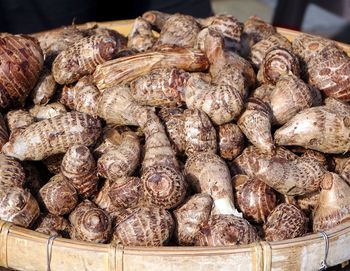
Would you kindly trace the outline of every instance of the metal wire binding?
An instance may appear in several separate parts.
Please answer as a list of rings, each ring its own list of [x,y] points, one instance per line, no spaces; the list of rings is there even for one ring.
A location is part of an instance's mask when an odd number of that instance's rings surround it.
[[[320,271],[322,270],[326,270],[328,268],[327,261],[328,254],[329,248],[329,239],[327,234],[323,231],[320,232],[320,233],[322,236],[325,242],[325,253],[323,261],[322,261],[319,269]]]
[[[53,236],[49,236],[47,243],[47,271],[51,271],[51,266],[50,268],[51,261],[52,251],[52,247],[54,240],[59,236],[57,235],[51,235]]]

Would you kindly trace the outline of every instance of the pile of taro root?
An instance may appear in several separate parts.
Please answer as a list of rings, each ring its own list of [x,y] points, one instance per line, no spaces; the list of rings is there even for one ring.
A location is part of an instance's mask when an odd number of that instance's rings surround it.
[[[350,58],[334,41],[302,33],[291,42],[258,17],[252,17],[243,23],[226,14],[201,19],[181,14],[172,15],[150,10],[135,20],[127,38],[116,31],[100,27],[72,26],[28,36],[2,33],[0,39],[0,219],[47,234],[100,243],[114,242],[124,245],[148,246],[175,245],[220,246],[247,244],[263,240],[272,241],[289,239],[329,229],[350,219],[350,104]]]

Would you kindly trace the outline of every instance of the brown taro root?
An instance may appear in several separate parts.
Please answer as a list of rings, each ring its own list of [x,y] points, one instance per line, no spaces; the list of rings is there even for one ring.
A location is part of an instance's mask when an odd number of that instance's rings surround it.
[[[55,235],[62,236],[67,236],[69,230],[70,224],[68,220],[61,216],[54,215],[49,213],[40,216],[36,222],[35,231],[48,235],[52,236]]]
[[[246,109],[239,119],[237,123],[242,132],[244,133],[251,143],[264,152],[270,153],[274,152],[274,144],[271,132],[272,113],[270,105],[257,98],[250,98],[247,104]]]
[[[1,113],[0,114],[0,152],[1,154],[1,149],[4,144],[8,141],[9,136],[5,122]]]
[[[272,91],[270,98],[270,103],[273,114],[273,119],[275,123],[279,125],[283,125],[293,117],[299,112],[307,108],[318,105],[319,99],[320,94],[318,90],[309,87],[299,78],[293,75],[288,75],[282,77],[277,81],[276,86]]]
[[[156,38],[153,34],[152,31],[152,27],[150,23],[144,19],[140,17],[139,17],[134,20],[133,26],[128,36],[128,45],[127,43],[128,48],[136,49],[137,51],[141,52],[146,51],[152,48],[155,43],[157,39]]]
[[[202,152],[189,157],[187,160],[184,171],[186,179],[192,187],[197,193],[207,193],[213,198],[213,214],[228,214],[238,216],[242,216],[236,209],[234,205],[234,199],[231,182],[230,172],[225,162],[220,157],[215,154]]]
[[[181,69],[173,68],[157,68],[148,73],[139,77],[135,80],[131,82],[130,87],[133,98],[140,104],[159,107],[164,106],[176,106],[180,105],[184,103],[184,90],[185,86],[190,74]]]
[[[4,109],[14,105],[23,105],[26,98],[35,85],[40,75],[43,65],[43,54],[38,42],[35,38],[27,36],[5,34],[0,37],[0,49],[1,53],[0,58],[0,109]]]
[[[264,226],[265,239],[268,241],[279,241],[303,236],[307,231],[307,226],[308,220],[305,214],[299,208],[292,204],[284,203],[278,205],[274,210],[269,216]]]
[[[345,101],[350,101],[350,74],[350,58],[347,53],[333,44],[330,44],[321,50],[319,53],[312,57],[308,63],[308,68],[307,70],[309,78],[309,83],[317,88],[327,96],[333,97]]]
[[[214,124],[219,125],[229,122],[238,117],[244,107],[243,95],[244,90],[239,87],[244,86],[244,80],[243,76],[237,77],[237,81],[225,82],[218,84],[210,84],[198,76],[191,76],[188,80],[185,90],[185,98],[187,107],[191,109],[195,108],[203,111],[208,115]],[[230,73],[230,69],[224,69],[221,76],[225,76],[225,73]]]
[[[200,31],[200,26],[196,20],[191,16],[177,13],[170,16],[165,22],[161,30],[157,44],[158,45],[166,44],[169,45],[175,45],[180,47],[184,47],[193,48],[196,42],[197,36]]]
[[[133,208],[137,206],[141,200],[143,196],[143,189],[141,179],[137,177],[123,177],[111,183],[110,188],[108,192],[108,195],[112,203],[116,207],[129,208]]]
[[[167,13],[154,10],[153,10],[145,12],[142,16],[142,18],[149,22],[155,30],[159,32],[163,27],[165,23],[169,18],[172,15]]]
[[[301,68],[303,75],[307,77],[307,74],[305,74],[307,71],[307,67],[310,60],[315,56],[320,53],[323,48],[335,42],[332,41],[321,37],[304,33],[297,36],[293,39],[292,44],[293,53],[299,57],[300,63]]]
[[[0,153],[0,185],[6,185],[10,187],[10,186],[23,187],[23,186],[25,182],[25,172],[22,166],[18,161],[13,158]]]
[[[3,153],[9,156],[12,156],[20,160],[41,160],[52,155],[66,152],[68,148],[75,144],[82,144],[86,146],[89,146],[95,143],[101,132],[101,124],[99,120],[93,118],[86,114],[77,112],[71,112],[49,119],[40,121],[22,129],[12,136],[9,142],[4,145],[2,149]]]
[[[218,149],[219,153],[221,157],[228,160],[232,160],[238,156],[239,155],[240,155],[244,148],[245,142],[244,135],[237,125],[233,123],[226,123],[228,124],[224,124],[217,127]]]
[[[88,25],[88,28],[87,29],[83,29],[84,34],[87,36],[94,36],[96,35],[110,37],[115,41],[119,52],[119,50],[121,50],[125,49],[127,44],[127,38],[123,35],[117,31],[115,30],[99,26],[98,24],[93,25],[95,26],[90,27],[90,24],[86,24]]]
[[[296,200],[296,204],[305,214],[310,215],[313,213],[319,201],[320,196],[320,192],[319,191],[315,191],[301,196],[298,196],[294,199]]]
[[[210,214],[212,207],[213,201],[211,197],[207,194],[195,194],[186,202],[180,207],[174,211],[174,216],[176,224],[175,231],[175,236],[179,245],[194,245],[196,236],[199,232],[201,226],[209,220]]]
[[[264,39],[253,45],[251,49],[250,56],[249,56],[252,63],[256,68],[259,68],[263,61],[266,55],[272,48],[277,47],[283,48],[289,50],[287,51],[292,51],[292,46],[290,41],[285,37],[278,33],[274,33],[276,34],[271,35],[265,39]]]
[[[162,46],[158,51],[146,52],[126,57],[118,58],[97,66],[93,75],[94,81],[100,91],[110,87],[117,86],[122,83],[127,83],[132,81],[156,68],[167,68],[172,67],[185,70],[186,71],[205,71],[209,65],[207,57],[201,52],[195,49],[166,46]]]
[[[31,94],[31,100],[32,98],[34,104],[43,105],[47,104],[56,91],[57,85],[50,70],[46,68],[44,68],[36,85],[32,91]]]
[[[7,221],[12,222],[16,225],[22,226],[27,228],[30,227],[39,215],[40,211],[38,204],[34,197],[27,191],[22,188],[18,187],[11,186],[5,185],[0,185],[0,219]]]
[[[119,221],[116,225],[114,229],[112,242],[121,244],[124,246],[159,246],[166,245],[171,237],[174,229],[174,221],[171,215],[167,210],[156,207],[138,207],[138,208],[130,210],[129,215]]]
[[[37,38],[43,51],[45,55],[46,61],[52,62],[57,55],[64,50],[70,47],[75,43],[82,39],[86,35],[83,31],[79,29],[73,24],[73,25],[60,28],[48,31],[32,34],[36,38]]]
[[[22,109],[18,109],[16,110],[12,110],[7,113],[6,118],[8,127],[11,133],[17,129],[20,128],[24,128],[34,123],[35,121],[34,117],[26,110]]]
[[[245,219],[241,218],[231,215],[212,215],[208,223],[202,226],[196,239],[195,245],[200,246],[217,246],[242,245],[251,243],[259,241],[260,239],[255,228],[251,225]]]
[[[58,102],[54,102],[56,103],[52,103],[44,105],[36,105],[32,108],[29,111],[30,114],[38,121],[55,117],[66,113],[67,111],[64,105]]]
[[[70,233],[70,237],[74,240],[79,240],[97,243],[105,243],[109,241],[112,227],[111,220],[109,216],[106,212],[99,208],[89,200],[83,200],[69,216],[69,220],[72,226]]]
[[[85,113],[95,117],[97,116],[97,107],[100,96],[100,93],[96,86],[94,85],[90,76],[84,76],[73,86],[64,86],[61,95],[60,102],[65,105],[70,109]]]
[[[42,161],[43,163],[46,167],[49,172],[55,175],[61,172],[61,166],[64,155],[64,153],[59,153],[61,154],[57,154],[50,156]]]
[[[301,146],[305,148],[320,151],[326,153],[343,153],[349,151],[350,114],[340,112],[337,107],[319,106],[303,110],[290,119],[287,123],[276,131],[274,135],[276,145],[294,145]]]
[[[290,161],[286,159],[275,157],[269,160],[263,158],[257,160],[258,168],[254,174],[258,178],[274,189],[282,194],[290,196],[301,195],[313,192],[319,189],[322,178],[326,171],[324,167],[315,159],[310,157],[303,157]]]
[[[349,185],[345,181],[345,180],[338,175],[334,173],[328,172],[324,177],[321,183],[321,190],[318,202],[313,214],[313,232],[324,231],[330,229],[337,225],[349,220],[350,218],[350,201],[349,197],[350,189]]]
[[[96,162],[90,151],[86,146],[80,145],[74,145],[68,149],[62,161],[61,170],[62,175],[74,186],[78,193],[80,195],[85,198],[89,197],[91,194],[97,190],[98,180]]]
[[[76,190],[73,185],[60,174],[59,174],[52,177],[47,184],[42,187],[39,192],[39,198],[44,207],[51,213],[55,215],[61,215],[68,214],[75,208],[78,203],[78,195]]]
[[[108,36],[102,36],[96,35],[81,39],[72,46],[63,51],[57,56],[52,65],[52,73],[56,81],[60,84],[67,84],[75,82],[85,75],[92,74],[94,71],[97,65],[101,64],[106,61],[112,59],[118,49],[115,40]]]
[[[158,115],[163,122],[166,129],[167,134],[174,150],[177,155],[181,155],[183,154],[185,149],[184,128],[184,120],[183,115],[184,109],[180,108],[172,108],[162,107],[159,112]]]
[[[145,199],[149,205],[154,205],[168,209],[178,206],[185,198],[187,187],[183,174],[180,172],[178,162],[168,139],[164,128],[156,114],[152,110],[145,109],[139,116],[139,124],[145,135],[144,158],[142,164],[142,171],[141,178],[144,189]]]
[[[203,112],[197,109],[186,109],[183,114],[184,122],[183,131],[185,143],[185,152],[187,156],[200,152],[211,152],[216,153],[217,149],[216,131],[207,115]]]
[[[288,49],[278,47],[274,47],[266,53],[266,54],[260,67],[261,73],[262,71],[263,81],[266,83],[276,84],[276,83],[282,76],[287,75],[292,75],[299,76],[300,70],[299,63],[297,57],[287,50]]]
[[[244,149],[243,153],[240,155],[232,162],[231,169],[235,174],[245,174],[251,177],[254,177],[256,172],[258,169],[260,160],[268,160],[274,157],[284,158],[290,160],[295,160],[298,156],[292,152],[282,147],[276,147],[276,151],[275,154],[268,154],[263,152],[254,146],[249,146]]]
[[[138,137],[135,133],[130,131],[126,131],[120,136],[122,137],[121,142],[119,146],[116,145],[115,148],[108,150],[99,158],[97,164],[99,176],[100,175],[112,181],[116,180],[121,177],[128,176],[132,175],[139,164],[141,152],[141,148],[140,141]]]
[[[237,193],[236,191],[237,204],[239,208],[242,212],[245,218],[250,221],[257,223],[265,222],[268,216],[273,210],[277,205],[277,201],[276,192],[270,187],[260,180],[256,178],[252,178],[247,180],[241,187],[236,187]]]
[[[244,26],[242,35],[241,39],[242,39],[241,43],[249,45],[247,47],[249,48],[256,43],[262,40],[267,38],[272,35],[276,33],[276,31],[274,27],[260,18],[256,16],[251,16],[244,22]]]
[[[262,84],[262,85],[255,89],[251,92],[251,97],[258,98],[267,103],[270,103],[270,98],[273,91],[275,87],[274,85],[268,84]]]
[[[109,198],[109,193],[111,185],[111,182],[108,180],[106,180],[102,187],[100,188],[101,189],[94,194],[93,194],[91,198],[93,202],[94,203],[100,208],[104,210],[109,214],[115,210],[116,208],[112,203],[110,196]]]
[[[108,124],[123,125],[132,125],[137,126],[138,124],[139,112],[143,107],[137,103],[132,96],[129,87],[123,85],[107,89],[102,93],[98,105],[97,111],[97,115],[105,120]]]

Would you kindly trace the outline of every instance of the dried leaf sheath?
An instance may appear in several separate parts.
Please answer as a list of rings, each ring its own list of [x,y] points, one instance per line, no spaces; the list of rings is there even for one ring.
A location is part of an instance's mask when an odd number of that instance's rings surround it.
[[[137,54],[132,56],[118,58],[97,66],[93,75],[95,83],[100,90],[115,86],[121,83],[127,83],[156,68],[163,68],[174,67],[186,70],[187,71],[202,71],[207,69],[209,64],[208,60],[204,54],[197,50],[193,49],[177,48],[173,48],[169,46],[165,46],[159,51],[150,52]]]
[[[4,154],[18,158],[20,160],[41,160],[55,154],[67,152],[68,148],[75,144],[81,144],[89,146],[95,143],[101,132],[101,125],[99,120],[93,118],[86,114],[77,112],[71,112],[49,119],[44,120],[33,124],[19,131],[12,136],[9,142],[4,145],[2,150]]]

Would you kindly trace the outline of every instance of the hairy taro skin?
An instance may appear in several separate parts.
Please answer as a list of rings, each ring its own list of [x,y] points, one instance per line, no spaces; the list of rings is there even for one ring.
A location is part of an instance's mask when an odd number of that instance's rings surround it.
[[[13,132],[17,129],[20,128],[24,128],[30,125],[35,122],[35,118],[26,110],[22,109],[16,109],[18,110],[13,110],[9,111],[6,115],[7,125],[11,134]]]
[[[139,17],[134,20],[134,22],[133,26],[128,36],[128,42],[127,47],[133,49],[135,49],[140,52],[146,51],[152,48],[155,43],[157,40],[155,36],[153,35],[152,31],[152,27],[150,23],[141,17]]]
[[[232,123],[226,123],[228,124],[224,124],[217,127],[218,149],[219,153],[221,157],[228,160],[232,160],[238,156],[239,155],[240,155],[244,148],[245,142],[244,134],[242,132],[236,124]]]
[[[81,144],[89,146],[95,143],[101,132],[101,121],[86,114],[73,111],[48,119],[37,122],[19,131],[3,146],[2,151],[6,155],[14,157],[20,160],[41,160],[53,155],[66,152],[73,144]]]
[[[14,186],[22,188],[25,183],[25,181],[26,177],[25,172],[22,166],[16,159],[12,158],[0,153],[0,185]]]
[[[0,109],[5,109],[14,105],[22,105],[39,78],[43,65],[44,60],[42,51],[37,40],[35,38],[23,35],[17,35],[5,34],[0,37],[0,53],[1,51],[0,60]]]

